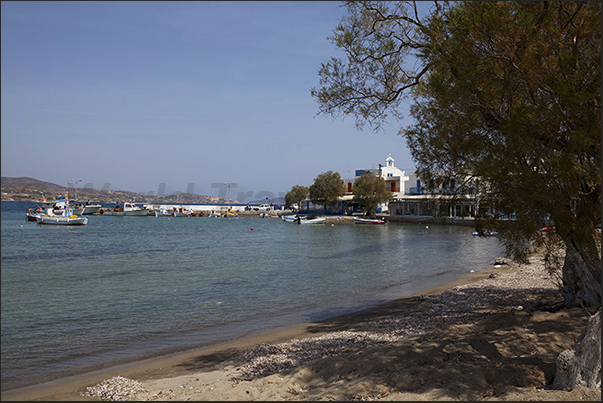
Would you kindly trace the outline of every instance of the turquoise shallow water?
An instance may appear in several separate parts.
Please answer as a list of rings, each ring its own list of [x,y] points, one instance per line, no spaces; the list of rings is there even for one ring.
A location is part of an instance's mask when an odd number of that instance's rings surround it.
[[[45,226],[25,220],[25,210],[31,203],[2,201],[1,222],[1,327],[2,391],[51,380],[107,366],[203,346],[357,310],[427,289],[466,276],[469,269],[480,270],[490,266],[503,249],[496,238],[473,237],[469,227],[389,224],[385,226],[366,226],[350,224],[301,226],[276,219],[184,217],[174,218],[89,216],[88,225],[79,227]]]

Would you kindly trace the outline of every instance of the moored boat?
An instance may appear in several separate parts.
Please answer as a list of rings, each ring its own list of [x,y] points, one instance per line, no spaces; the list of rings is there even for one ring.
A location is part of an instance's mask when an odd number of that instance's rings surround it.
[[[299,217],[295,222],[299,224],[305,225],[308,224],[324,224],[327,220],[323,217],[307,218],[306,216],[305,218]]]
[[[36,220],[39,224],[62,225],[86,225],[88,221],[88,218],[74,213],[74,209],[69,201],[65,202],[64,208],[56,209],[56,205],[51,207],[47,207],[43,212],[37,212]]]
[[[37,216],[38,218],[39,214],[43,212],[41,208],[35,209],[31,207],[30,206],[26,212],[26,217],[28,221],[37,221]]]
[[[283,215],[285,216],[281,216],[281,219],[286,222],[294,222],[301,216],[295,215]]]
[[[86,203],[85,205],[84,203],[84,208],[82,214],[85,215],[91,215],[95,213],[102,208],[102,205],[100,204],[90,204]]]
[[[105,215],[118,216],[146,216],[148,212],[147,208],[143,208],[132,203],[126,202],[121,202],[116,205],[113,209],[105,210],[103,214]]]
[[[155,216],[158,217],[189,217],[193,216],[194,212],[191,210],[184,210],[181,206],[179,209],[175,208],[173,210],[169,210],[165,208],[159,208],[161,209],[155,211]]]
[[[354,217],[353,220],[355,224],[362,224],[379,225],[383,225],[387,223],[384,218],[376,219],[364,218]]]
[[[40,214],[36,219],[39,224],[65,225],[86,225],[89,218],[80,216],[74,214],[64,215],[44,214]]]

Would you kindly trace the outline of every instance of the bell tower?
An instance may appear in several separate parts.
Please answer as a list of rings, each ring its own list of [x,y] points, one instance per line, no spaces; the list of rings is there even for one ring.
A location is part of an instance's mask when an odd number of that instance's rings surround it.
[[[386,167],[394,167],[394,159],[391,155],[391,153],[389,153],[389,154],[385,161],[386,161]]]

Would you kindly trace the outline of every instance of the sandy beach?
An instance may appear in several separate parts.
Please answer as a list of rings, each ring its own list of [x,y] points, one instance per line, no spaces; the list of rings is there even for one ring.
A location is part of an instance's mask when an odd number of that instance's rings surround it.
[[[469,272],[464,279],[362,311],[318,322],[221,344],[202,349],[111,368],[44,384],[2,393],[2,400],[84,401],[99,400],[201,400],[212,401],[237,400],[386,400],[390,401],[443,400],[553,400],[558,401],[601,400],[601,389],[574,388],[570,390],[552,390],[548,388],[555,374],[555,359],[560,352],[572,346],[584,330],[589,317],[595,309],[561,309],[562,298],[557,284],[544,273],[540,256],[534,255],[528,265],[520,266],[506,260],[478,273]]]

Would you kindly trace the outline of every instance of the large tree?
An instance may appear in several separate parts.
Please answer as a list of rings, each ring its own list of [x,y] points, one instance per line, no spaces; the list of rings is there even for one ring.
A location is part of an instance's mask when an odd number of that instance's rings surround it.
[[[480,200],[480,207],[488,206],[491,213],[488,224],[498,230],[509,254],[520,261],[525,259],[534,246],[547,246],[547,263],[554,262],[555,238],[565,249],[562,266],[563,294],[566,306],[587,305],[601,308],[601,102],[601,3],[585,1],[535,2],[434,2],[428,13],[421,15],[414,2],[345,2],[347,11],[330,40],[347,55],[345,60],[334,58],[323,64],[319,72],[320,86],[310,91],[319,103],[319,112],[334,116],[353,115],[358,126],[368,125],[376,131],[389,118],[400,118],[403,100],[412,100],[411,114],[415,123],[399,131],[406,139],[421,178],[460,177],[479,184],[487,198]],[[556,235],[545,235],[538,229],[548,220],[555,224]],[[598,380],[600,386],[600,342],[599,338]],[[514,220],[500,219],[512,216]]]
[[[309,188],[309,197],[312,202],[316,204],[323,203],[325,206],[333,203],[345,194],[345,188],[339,172],[328,171],[317,175],[313,183]]]
[[[345,2],[348,12],[329,39],[347,55],[347,60],[333,58],[320,68],[320,86],[310,91],[319,103],[319,112],[333,116],[354,115],[358,126],[369,125],[376,131],[387,118],[399,118],[403,99],[414,99],[411,113],[416,124],[402,128],[420,176],[427,178],[438,175],[477,179],[489,198],[479,203],[493,209],[491,226],[499,231],[509,254],[519,260],[525,260],[532,246],[552,244],[539,230],[547,218],[554,222],[557,235],[565,247],[565,260],[563,264],[563,291],[566,305],[601,306],[600,226],[601,218],[601,109],[600,105],[601,59],[601,5],[597,2],[436,2],[425,16],[421,16],[413,2],[362,2]],[[517,219],[511,222],[498,218],[511,215]]]
[[[369,216],[374,216],[377,209],[378,203],[390,202],[393,198],[392,193],[388,190],[384,179],[371,173],[368,173],[355,180],[353,190],[354,196],[354,200],[360,202],[363,206],[367,207]]]
[[[307,199],[309,192],[309,188],[305,186],[298,185],[294,185],[289,192],[285,193],[285,203],[290,205],[295,204],[301,205],[301,201]]]

